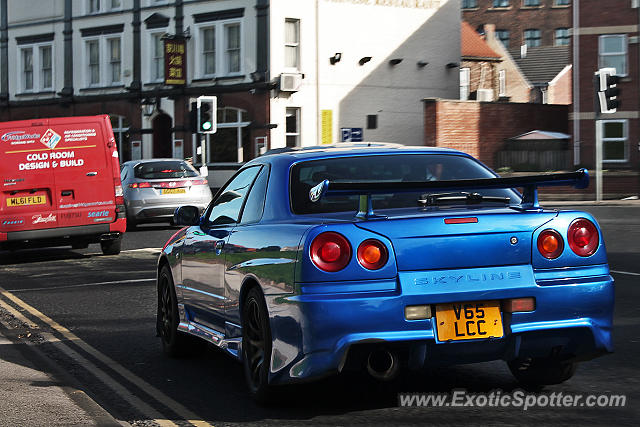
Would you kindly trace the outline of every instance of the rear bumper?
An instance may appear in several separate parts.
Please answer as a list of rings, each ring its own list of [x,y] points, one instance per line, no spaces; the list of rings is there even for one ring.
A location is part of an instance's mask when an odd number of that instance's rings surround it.
[[[144,204],[140,202],[133,201],[127,204],[127,217],[138,222],[152,222],[155,220],[159,221],[172,219],[175,209],[180,206],[187,205],[197,206],[202,211],[208,206],[209,201],[201,200],[203,201],[195,202],[194,201],[181,203],[180,202],[161,204]]]
[[[394,291],[351,293],[335,293],[269,296],[273,348],[270,379],[274,384],[315,378],[339,372],[364,349],[388,347],[404,356],[404,361],[415,367],[430,365],[447,365],[504,359],[508,361],[520,357],[558,357],[568,359],[588,359],[613,350],[611,337],[614,291],[613,280],[609,274],[607,265],[584,269],[590,276],[574,274],[575,278],[560,285],[541,285],[536,282],[536,276],[530,266],[492,268],[493,275],[512,271],[518,279],[512,283],[502,280],[423,285],[420,280],[427,272],[402,272],[386,286],[375,285],[379,288],[394,286]],[[406,305],[429,304],[435,309],[435,304],[448,302],[501,300],[520,297],[535,297],[537,309],[533,312],[502,313],[504,336],[499,339],[438,342],[435,318],[410,321],[403,316]],[[472,279],[489,273],[489,269],[470,269]],[[453,270],[457,275],[462,270]]]
[[[81,241],[91,243],[97,243],[106,239],[112,239],[120,237],[126,228],[126,219],[122,218],[118,218],[114,223],[106,224],[97,224],[69,227],[62,227],[46,229],[18,231],[6,233],[6,239],[2,243],[6,246],[59,246],[70,245],[77,241]]]

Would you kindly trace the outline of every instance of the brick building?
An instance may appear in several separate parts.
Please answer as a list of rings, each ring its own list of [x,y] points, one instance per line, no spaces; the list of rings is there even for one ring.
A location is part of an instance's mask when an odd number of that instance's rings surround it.
[[[462,0],[462,18],[481,33],[484,24],[494,24],[496,28],[496,34],[503,42],[507,48],[517,48],[525,43],[528,47],[569,45],[570,41],[569,31],[571,20],[570,0]]]
[[[573,10],[574,21],[573,52],[574,74],[574,101],[571,114],[573,138],[573,163],[591,168],[595,167],[595,137],[594,72],[601,67],[615,67],[621,80],[618,86],[621,92],[621,107],[613,114],[603,114],[603,168],[610,173],[604,177],[605,189],[608,180],[616,180],[617,175],[624,176],[625,182],[635,183],[635,194],[638,192],[638,171],[640,164],[639,148],[640,128],[639,112],[640,108],[639,39],[640,8],[638,0],[608,0],[608,7],[603,7],[603,2],[598,0],[582,0],[574,3]],[[629,179],[631,173],[636,179]]]
[[[501,92],[500,79],[500,74],[498,68],[502,63],[501,55],[492,50],[478,33],[467,23],[463,21],[461,27],[461,55],[460,78],[460,100],[470,100],[493,101],[499,96],[505,95]]]

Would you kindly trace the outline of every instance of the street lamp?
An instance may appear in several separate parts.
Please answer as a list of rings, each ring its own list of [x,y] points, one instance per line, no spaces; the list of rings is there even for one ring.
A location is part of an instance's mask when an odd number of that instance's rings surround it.
[[[150,117],[153,113],[155,109],[156,105],[155,101],[149,98],[144,98],[141,102],[141,108],[144,116],[146,117]]]

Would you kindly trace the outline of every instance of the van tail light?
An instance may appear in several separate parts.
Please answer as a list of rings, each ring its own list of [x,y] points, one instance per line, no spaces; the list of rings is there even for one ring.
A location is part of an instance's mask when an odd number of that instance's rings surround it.
[[[537,241],[537,246],[539,251],[541,255],[548,259],[554,259],[559,257],[563,251],[564,247],[564,243],[562,238],[560,234],[556,231],[551,229],[546,229],[539,234]]]
[[[320,269],[327,272],[335,272],[343,269],[349,262],[351,258],[351,246],[347,239],[339,233],[333,232],[324,232],[315,237],[311,244],[310,255],[312,262]]]
[[[123,188],[120,181],[116,180],[114,187],[115,195],[115,199],[116,209],[118,212],[118,205],[123,205],[125,204],[123,194]]]
[[[375,239],[368,239],[360,244],[357,251],[357,258],[360,264],[367,269],[372,270],[376,270],[381,268],[388,262],[388,252],[386,246],[381,242]]]
[[[147,182],[136,182],[128,185],[131,188],[151,188],[151,183]]]
[[[580,256],[585,257],[592,255],[597,250],[599,243],[599,235],[596,226],[590,221],[584,218],[578,218],[571,223],[568,230],[568,242],[570,247],[574,253]]]

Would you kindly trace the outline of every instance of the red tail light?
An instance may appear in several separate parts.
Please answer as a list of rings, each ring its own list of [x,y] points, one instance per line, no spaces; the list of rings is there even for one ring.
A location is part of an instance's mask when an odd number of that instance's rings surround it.
[[[118,205],[124,205],[123,189],[121,183],[121,182],[118,178],[114,178],[114,182],[115,204]]]
[[[537,241],[537,245],[538,249],[542,256],[548,259],[553,259],[558,258],[561,254],[564,248],[564,243],[562,238],[560,234],[554,230],[548,229],[541,232],[539,236]]]
[[[151,188],[151,183],[147,182],[140,182],[138,183],[133,183],[128,186],[131,188]]]
[[[388,252],[386,246],[380,241],[373,239],[369,239],[360,244],[357,251],[357,258],[360,264],[367,269],[372,270],[376,270],[382,268],[386,263],[388,259]]]
[[[312,241],[311,246],[310,254],[312,262],[319,268],[324,271],[331,272],[335,272],[344,268],[349,262],[351,258],[351,246],[345,237],[338,233],[332,232],[325,232],[320,234]]]
[[[191,183],[193,185],[206,185],[208,184],[208,180],[206,179],[195,179],[197,180],[192,180]]]
[[[580,256],[585,257],[592,255],[597,250],[599,242],[599,237],[597,228],[592,222],[584,218],[580,218],[573,221],[570,225],[568,231],[568,243],[573,252]]]

